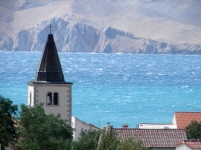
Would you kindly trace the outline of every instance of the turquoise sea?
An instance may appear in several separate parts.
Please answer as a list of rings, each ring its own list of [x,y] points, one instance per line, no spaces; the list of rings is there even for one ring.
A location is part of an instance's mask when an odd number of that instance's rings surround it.
[[[106,54],[84,53],[64,53],[59,53],[59,54],[66,81],[73,82],[73,115],[82,120],[93,124],[99,127],[105,126],[108,122],[115,127],[121,127],[121,125],[126,123],[131,127],[136,127],[137,124],[142,123],[171,123],[174,111],[201,111],[201,56],[197,55],[159,55],[125,54]],[[9,98],[19,105],[23,103],[27,104],[27,81],[33,81],[35,77],[36,71],[42,52],[2,52],[0,54],[0,94],[5,97]]]

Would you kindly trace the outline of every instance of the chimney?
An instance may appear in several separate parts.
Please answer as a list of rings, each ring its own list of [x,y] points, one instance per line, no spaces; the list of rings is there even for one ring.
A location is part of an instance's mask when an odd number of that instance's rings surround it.
[[[127,129],[128,128],[128,124],[123,124],[122,127],[123,129]]]

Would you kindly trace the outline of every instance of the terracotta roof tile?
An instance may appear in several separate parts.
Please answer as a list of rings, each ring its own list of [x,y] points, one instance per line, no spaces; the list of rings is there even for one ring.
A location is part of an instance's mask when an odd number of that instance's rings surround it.
[[[174,146],[178,146],[179,145],[184,144],[189,147],[193,149],[196,149],[201,148],[201,139],[197,139],[199,140],[185,140],[174,145]]]
[[[135,129],[129,128],[125,129],[121,128],[114,128],[113,130],[117,132],[118,136],[123,139],[127,138],[132,137],[136,140],[141,140],[143,143],[145,147],[174,147],[174,144],[187,139],[187,137],[185,131],[182,129],[139,129],[133,128]]]
[[[175,112],[175,117],[178,130],[179,129],[186,129],[184,128],[192,122],[190,121],[194,121],[201,122],[201,112]]]

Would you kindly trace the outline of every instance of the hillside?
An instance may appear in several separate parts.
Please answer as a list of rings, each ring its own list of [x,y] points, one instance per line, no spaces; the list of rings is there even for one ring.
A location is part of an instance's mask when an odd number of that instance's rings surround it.
[[[42,51],[49,30],[47,26],[51,23],[54,27],[52,29],[57,45],[58,51],[82,52],[115,53],[160,53],[183,54],[201,54],[201,1],[197,0],[139,0],[117,0],[113,1],[109,0],[89,0],[85,1],[81,0],[45,0],[32,1],[28,0],[19,0],[14,2],[11,0],[0,0],[0,51]]]

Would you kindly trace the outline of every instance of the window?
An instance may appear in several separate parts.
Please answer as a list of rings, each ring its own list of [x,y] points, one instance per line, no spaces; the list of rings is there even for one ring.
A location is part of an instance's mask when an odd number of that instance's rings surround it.
[[[46,98],[47,102],[47,105],[52,105],[52,93],[49,92],[47,95],[47,100]]]
[[[54,93],[54,105],[58,105],[58,93]]]
[[[47,100],[47,105],[59,105],[58,94],[56,91],[53,95],[50,91],[47,95],[47,99],[46,102]]]

